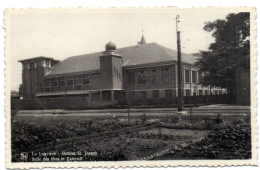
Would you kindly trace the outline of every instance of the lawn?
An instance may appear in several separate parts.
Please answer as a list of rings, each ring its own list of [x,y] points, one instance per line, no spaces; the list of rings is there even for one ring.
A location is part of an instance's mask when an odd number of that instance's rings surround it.
[[[43,116],[33,117],[13,116],[12,121],[12,161],[17,162],[21,161],[20,153],[27,153],[29,158],[27,161],[40,161],[47,157],[52,161],[60,161],[65,152],[73,155],[73,159],[66,159],[63,161],[71,161],[75,160],[82,161],[136,160],[151,159],[161,160],[170,159],[249,159],[251,155],[250,119],[248,116],[224,117],[220,114],[215,116],[200,116],[195,117],[191,120],[188,116],[166,116],[168,117],[152,116],[149,117],[144,114],[143,116],[133,117],[129,120],[124,117],[110,116],[97,117],[73,116],[67,117],[62,115],[58,116]],[[56,158],[52,159],[53,155],[48,155],[48,153],[54,153]],[[34,153],[41,159],[34,159]],[[71,154],[76,152],[81,154],[75,155]]]

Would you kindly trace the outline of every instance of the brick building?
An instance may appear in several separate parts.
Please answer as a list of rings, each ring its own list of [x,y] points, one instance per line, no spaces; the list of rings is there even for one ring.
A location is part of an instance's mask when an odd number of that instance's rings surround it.
[[[117,49],[115,44],[111,42],[105,45],[105,52],[100,52],[70,57],[60,62],[51,58],[45,57],[38,57],[19,61],[23,66],[21,95],[26,99],[64,99],[68,100],[74,98],[78,98],[87,106],[101,106],[114,105],[128,101],[137,101],[146,104],[148,100],[169,99],[177,98],[177,51],[164,47],[156,43],[146,43],[143,36],[138,45]],[[200,77],[204,75],[194,65],[198,56],[182,53],[183,71],[183,92],[184,96],[202,95],[210,95],[208,94],[218,95],[226,93],[226,89],[203,87],[199,84]]]

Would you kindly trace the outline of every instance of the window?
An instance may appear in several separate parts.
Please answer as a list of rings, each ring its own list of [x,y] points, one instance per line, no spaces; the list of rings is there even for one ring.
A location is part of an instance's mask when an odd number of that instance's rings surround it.
[[[104,101],[108,101],[111,100],[111,91],[103,91],[102,94],[102,98]]]
[[[47,67],[51,67],[51,62],[50,61],[46,61],[46,65]]]
[[[172,81],[172,69],[170,68],[163,68],[162,71],[162,75],[163,83],[171,83]]]
[[[57,82],[57,78],[51,78],[51,86],[53,87],[57,87],[58,83]]]
[[[165,90],[165,97],[173,97],[173,90],[169,89]]]
[[[157,90],[153,90],[152,93],[153,98],[159,98],[159,91]]]
[[[82,83],[82,76],[81,75],[78,75],[74,76],[74,84],[77,85],[83,84]]]
[[[204,91],[205,95],[209,95],[209,90],[206,90]]]
[[[192,71],[192,83],[197,83],[197,75],[196,71]]]
[[[185,92],[186,92],[186,96],[190,96],[191,94],[190,93],[190,89],[186,89]]]
[[[133,72],[128,72],[127,75],[127,84],[130,85],[134,84],[135,80],[135,73]]]
[[[147,93],[148,92],[144,91],[139,92],[141,93],[141,97],[144,99],[148,98],[147,97]]]
[[[42,61],[37,61],[37,66],[40,67],[42,66]]]
[[[58,80],[58,86],[65,86],[65,77],[59,77]]]
[[[92,92],[92,93],[91,97],[92,101],[100,101],[100,92]]]
[[[185,69],[185,82],[188,83],[190,82],[190,70]]]
[[[222,91],[220,89],[219,91],[219,95],[222,95]]]
[[[89,84],[89,80],[90,79],[87,78],[83,79],[83,84]]]
[[[203,95],[203,90],[199,90],[199,94],[200,96]]]
[[[73,80],[68,80],[67,82],[69,83],[66,83],[70,86],[74,85],[73,84]]]
[[[151,75],[150,79],[151,77],[150,82],[153,83],[158,83],[159,82],[159,78],[157,69],[153,69],[152,71],[151,69]]]
[[[31,69],[35,68],[35,63],[30,63],[30,67]]]
[[[67,76],[67,85],[69,86],[73,86],[74,85],[74,81],[73,76],[69,76],[68,78]]]
[[[218,95],[218,90],[215,90],[215,95]]]
[[[140,71],[138,74],[138,84],[145,84],[146,82],[146,78],[144,74],[144,71]]]
[[[24,63],[26,64],[23,64],[23,69],[29,69],[29,67],[28,63]]]
[[[84,85],[89,84],[89,80],[88,75],[84,74],[86,75],[83,75],[83,83]]]
[[[74,77],[74,84],[75,88],[74,86],[75,90],[81,90],[82,88],[82,76],[81,75],[77,75],[75,76]]]

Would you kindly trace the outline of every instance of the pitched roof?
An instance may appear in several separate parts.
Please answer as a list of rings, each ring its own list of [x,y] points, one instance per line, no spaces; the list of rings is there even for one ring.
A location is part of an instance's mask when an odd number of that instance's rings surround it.
[[[118,49],[119,53],[123,58],[123,66],[129,66],[143,64],[160,62],[177,60],[177,51],[164,47],[156,43],[147,43],[140,46],[132,46]],[[68,58],[60,62],[52,68],[52,69],[47,75],[49,76],[61,74],[81,72],[84,71],[96,70],[100,68],[99,56],[103,56],[102,52],[93,53],[89,54],[74,56]],[[182,53],[182,61],[190,64],[194,64],[194,63],[198,57],[188,54]]]

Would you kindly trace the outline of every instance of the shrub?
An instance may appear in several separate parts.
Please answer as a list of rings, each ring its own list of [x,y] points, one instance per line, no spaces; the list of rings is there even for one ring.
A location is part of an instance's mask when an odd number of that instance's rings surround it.
[[[223,114],[219,113],[214,117],[213,118],[214,123],[219,124],[223,123],[224,121],[224,119]]]

